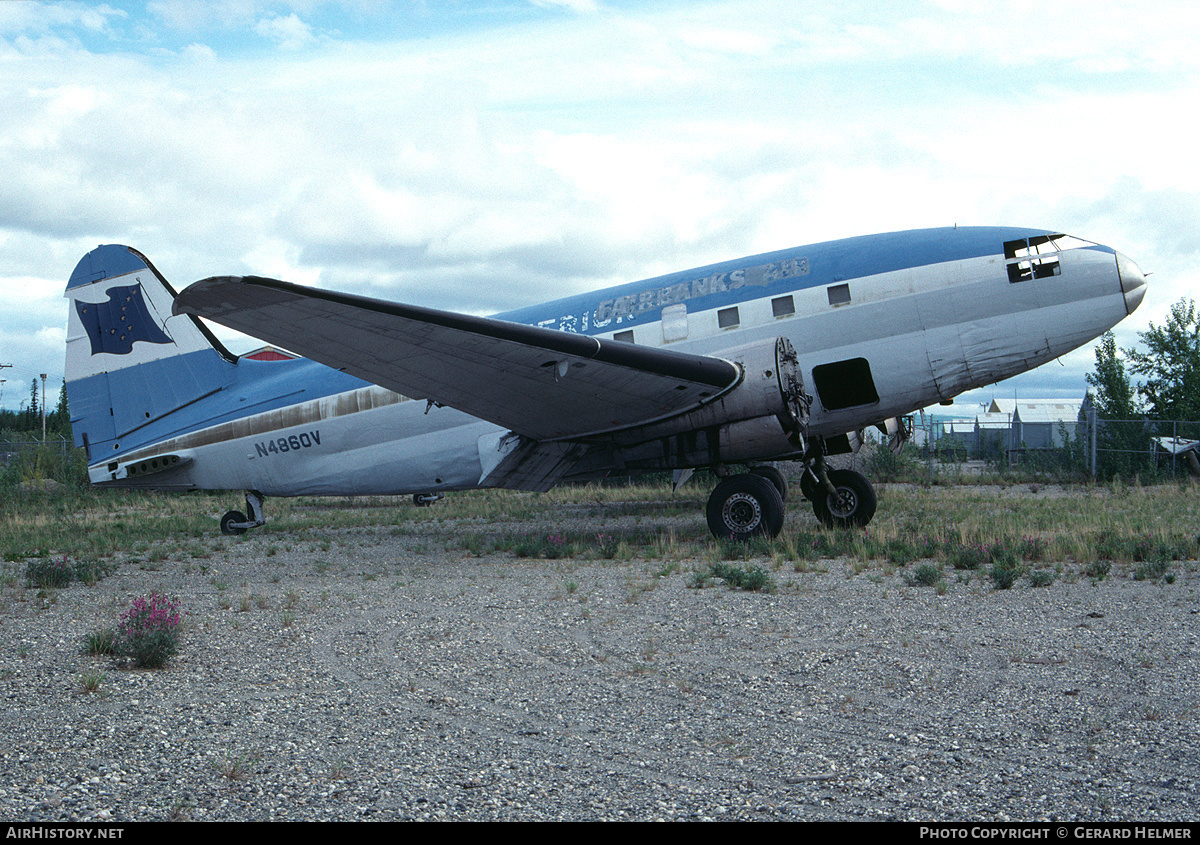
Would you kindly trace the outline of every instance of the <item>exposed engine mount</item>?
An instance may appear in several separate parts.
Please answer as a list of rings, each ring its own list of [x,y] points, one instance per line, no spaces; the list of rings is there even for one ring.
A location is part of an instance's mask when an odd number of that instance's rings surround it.
[[[621,448],[625,465],[631,469],[674,469],[761,460],[764,455],[784,456],[804,454],[811,399],[804,391],[804,383],[793,346],[785,337],[778,337],[734,349],[727,357],[740,367],[743,376],[736,386],[718,398],[691,412],[652,424],[613,433],[612,438]]]

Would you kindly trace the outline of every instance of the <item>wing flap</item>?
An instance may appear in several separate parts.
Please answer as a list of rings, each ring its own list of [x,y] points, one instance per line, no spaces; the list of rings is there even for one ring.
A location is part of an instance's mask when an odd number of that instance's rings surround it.
[[[670,417],[699,407],[735,386],[741,378],[740,367],[723,359],[647,347],[497,320],[325,291],[258,277],[213,277],[192,284],[177,296],[173,310],[209,319],[412,398],[430,400],[499,424],[536,440],[578,439]]]

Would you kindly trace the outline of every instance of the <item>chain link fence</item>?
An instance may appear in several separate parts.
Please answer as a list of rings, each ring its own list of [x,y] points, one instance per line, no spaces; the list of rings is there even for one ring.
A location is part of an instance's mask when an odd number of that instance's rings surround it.
[[[1118,477],[1147,480],[1191,477],[1200,477],[1200,421],[1136,419],[1126,420],[1099,419],[1091,408],[1075,420],[1062,420],[1038,427],[981,427],[962,420],[948,421],[927,418],[915,420],[916,436],[908,454],[934,471],[939,467],[948,469],[1005,472],[1018,469],[1064,476],[1084,476],[1102,480]]]
[[[72,441],[60,438],[49,438],[44,441],[39,440],[17,441],[0,441],[0,466],[7,466],[15,461],[19,461],[23,456],[42,450],[49,450],[53,452],[61,459],[65,461],[69,458],[76,447]]]

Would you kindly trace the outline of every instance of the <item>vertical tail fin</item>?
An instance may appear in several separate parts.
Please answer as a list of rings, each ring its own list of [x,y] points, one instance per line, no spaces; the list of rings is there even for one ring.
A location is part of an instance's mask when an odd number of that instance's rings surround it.
[[[64,295],[70,300],[65,375],[75,441],[87,450],[89,463],[107,460],[159,438],[166,426],[158,424],[172,413],[231,382],[236,361],[200,322],[188,315],[172,316],[173,289],[144,256],[129,247],[104,244],[85,255],[71,275]]]

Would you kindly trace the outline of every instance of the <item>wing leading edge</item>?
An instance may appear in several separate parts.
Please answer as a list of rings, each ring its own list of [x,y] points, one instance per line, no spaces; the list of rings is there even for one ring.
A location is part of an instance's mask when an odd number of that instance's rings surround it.
[[[647,347],[532,326],[303,287],[288,282],[252,277],[213,277],[193,283],[177,296],[172,310],[209,319],[409,397],[452,407],[539,441],[585,438],[682,414],[706,404],[736,386],[743,376],[738,365],[723,359]]]

